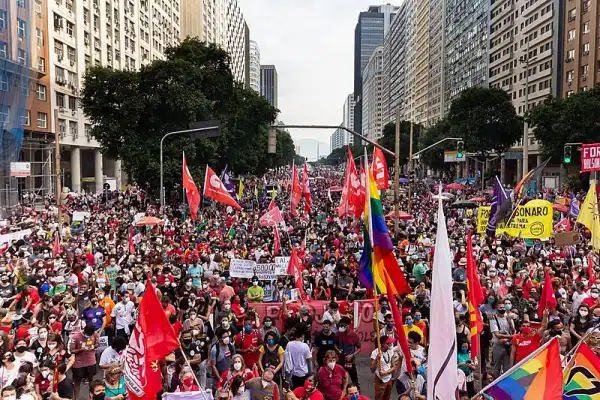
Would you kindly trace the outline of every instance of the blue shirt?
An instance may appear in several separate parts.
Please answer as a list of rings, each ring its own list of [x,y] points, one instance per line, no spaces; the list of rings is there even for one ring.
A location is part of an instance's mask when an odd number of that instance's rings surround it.
[[[98,307],[96,308],[88,308],[84,310],[83,315],[86,322],[93,324],[96,330],[101,328],[103,324],[103,319],[105,316],[105,309],[102,307]]]
[[[201,286],[201,280],[200,278],[202,273],[202,269],[199,266],[195,265],[197,266],[192,266],[188,267],[187,274],[188,272],[188,276],[192,277],[192,285],[197,288]]]

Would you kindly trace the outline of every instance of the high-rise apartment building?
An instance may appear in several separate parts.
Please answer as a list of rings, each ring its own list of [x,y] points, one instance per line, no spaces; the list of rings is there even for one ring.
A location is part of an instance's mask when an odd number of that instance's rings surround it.
[[[343,126],[351,130],[355,130],[354,127],[354,117],[355,107],[354,94],[350,93],[347,97],[343,107]],[[347,137],[347,143],[352,144],[354,143],[354,136],[346,131]]]
[[[53,192],[54,180],[54,136],[50,119],[52,111],[50,101],[50,77],[48,73],[48,23],[47,0],[11,1],[0,2],[0,206],[14,206],[30,194],[36,193],[42,199],[45,194]],[[22,166],[29,166],[28,176],[16,177],[17,171],[11,169],[11,162],[23,162]]]
[[[383,46],[379,46],[374,51],[362,74],[363,78],[362,90],[363,94],[362,103],[362,134],[371,140],[375,140],[381,137],[383,132],[382,103],[384,95],[383,80],[384,71],[383,66]]]
[[[489,0],[446,0],[445,26],[444,30],[445,34],[444,91],[444,112],[447,113],[453,100],[465,89],[476,86],[487,86],[489,57],[488,52],[488,30]]]
[[[120,185],[120,161],[110,161],[106,164],[99,145],[90,135],[91,126],[78,106],[78,97],[82,79],[86,69],[91,66],[106,66],[116,69],[135,69],[154,60],[162,59],[165,49],[179,43],[180,37],[179,17],[180,11],[179,0],[162,1],[158,0],[121,1],[111,0],[54,0],[48,2],[49,34],[50,51],[48,65],[52,87],[47,90],[52,109],[50,120],[51,127],[59,132],[62,149],[61,159],[64,172],[64,185],[75,191],[82,190],[101,191],[105,176],[115,177]]]
[[[183,9],[186,14],[182,16],[181,39],[188,37],[198,37],[205,42],[217,44],[229,53],[231,57],[231,69],[237,82],[246,83],[247,64],[246,60],[247,52],[246,46],[249,39],[249,34],[242,11],[237,0],[181,0]]]
[[[426,120],[428,124],[432,124],[443,117],[444,87],[443,83],[444,77],[444,49],[445,45],[444,30],[445,16],[444,1],[434,0],[429,0],[428,20],[428,66],[427,89],[427,113]]]
[[[600,83],[600,42],[598,38],[600,34],[600,27],[598,23],[600,16],[600,5],[598,1],[585,0],[566,2],[562,34],[562,43],[564,47],[563,56],[556,61],[564,66],[558,81],[558,94],[565,98],[575,93],[588,90]]]
[[[250,40],[249,66],[250,80],[250,88],[259,93],[261,92],[261,76],[260,53],[260,49],[256,41]]]
[[[260,80],[261,94],[273,107],[278,108],[278,76],[276,68],[274,65],[260,65]]]
[[[428,114],[428,104],[429,98],[428,94],[429,80],[429,0],[418,0],[416,6],[416,16],[417,20],[416,29],[416,57],[412,58],[413,65],[415,90],[412,99],[412,121],[416,123],[423,123],[427,122]]]
[[[362,85],[363,81],[362,74],[376,48],[383,45],[385,35],[389,29],[394,15],[398,8],[389,4],[378,6],[370,6],[368,11],[359,13],[358,21],[355,30],[354,57],[354,98],[356,105],[354,126],[356,131],[360,133],[362,128]]]
[[[347,145],[348,144],[347,137],[348,139],[347,133],[344,129],[338,128],[333,132],[333,133],[330,138],[330,151],[334,151],[334,150],[342,147]]]

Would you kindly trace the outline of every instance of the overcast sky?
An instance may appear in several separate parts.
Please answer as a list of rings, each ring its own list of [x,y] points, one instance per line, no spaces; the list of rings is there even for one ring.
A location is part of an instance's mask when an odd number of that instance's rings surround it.
[[[290,124],[299,124],[338,125],[343,121],[343,106],[346,96],[353,91],[353,59],[354,31],[360,11],[366,11],[370,4],[381,4],[376,1],[362,0],[238,0],[250,30],[250,37],[258,43],[261,55],[261,64],[274,64],[278,72],[280,120]],[[294,139],[315,139],[328,143],[332,131],[320,130],[291,130]]]

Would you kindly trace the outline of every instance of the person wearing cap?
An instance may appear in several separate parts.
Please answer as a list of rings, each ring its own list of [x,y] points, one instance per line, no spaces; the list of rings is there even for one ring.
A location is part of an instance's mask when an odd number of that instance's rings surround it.
[[[399,360],[392,349],[394,343],[394,339],[383,336],[380,339],[380,349],[375,349],[371,354],[371,364],[370,369],[373,374],[374,372],[374,398],[378,400],[390,400],[392,391],[393,381],[393,377],[399,370],[400,365]]]

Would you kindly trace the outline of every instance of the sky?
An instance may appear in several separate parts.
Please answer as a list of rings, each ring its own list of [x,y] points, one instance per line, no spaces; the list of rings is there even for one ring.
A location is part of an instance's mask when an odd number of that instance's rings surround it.
[[[359,12],[367,10],[369,5],[382,4],[386,1],[362,0],[238,0],[250,31],[250,38],[258,43],[261,55],[261,64],[275,64],[278,74],[280,120],[288,124],[339,125],[343,118],[343,105],[346,98],[353,90],[354,31],[358,18]],[[333,130],[290,130],[294,139],[315,139],[328,144]]]

